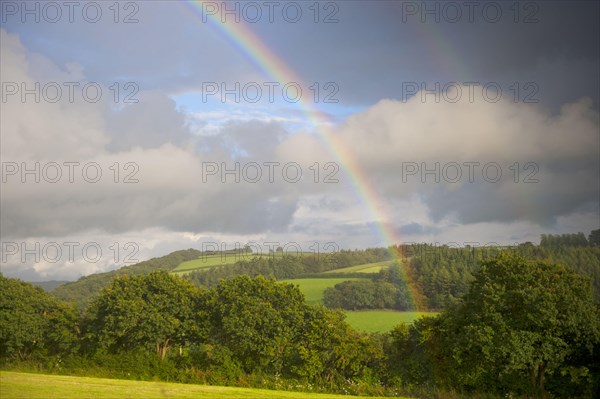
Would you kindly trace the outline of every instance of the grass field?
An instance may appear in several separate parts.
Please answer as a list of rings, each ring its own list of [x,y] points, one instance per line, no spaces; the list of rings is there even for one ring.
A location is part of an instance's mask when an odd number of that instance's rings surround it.
[[[387,332],[392,330],[392,328],[399,324],[403,323],[410,324],[421,316],[433,316],[438,313],[432,312],[404,312],[389,310],[365,310],[363,311],[346,311],[346,321],[353,327],[358,330],[369,332]]]
[[[344,281],[360,279],[358,277],[356,278],[314,278],[300,279],[284,280],[281,282],[291,283],[299,286],[300,290],[305,294],[307,304],[315,304],[322,303],[323,299],[323,293],[326,289]]]
[[[370,263],[352,266],[344,268],[327,271],[322,273],[323,274],[348,273],[377,273],[381,270],[390,266],[393,261],[381,261],[383,262]]]
[[[370,332],[387,332],[397,325],[403,323],[411,323],[423,315],[435,315],[435,312],[404,312],[389,310],[364,310],[360,311],[345,311],[346,315],[346,321],[354,328],[361,331]],[[285,282],[298,285],[300,289],[304,294],[306,298],[306,302],[310,304],[317,304],[322,303],[323,295],[324,290],[344,281],[361,279],[360,278],[316,278],[285,280]]]
[[[156,382],[150,382],[80,377],[50,375],[8,372],[0,372],[0,398],[5,399],[76,399],[84,398],[105,399],[125,398],[138,399],[194,399],[198,398],[211,399],[239,399],[243,398],[288,399],[301,399],[305,398],[324,399],[340,399],[352,397],[344,395],[315,394],[300,392],[292,392],[242,388]]]
[[[227,253],[201,256],[200,258],[184,262],[171,271],[180,274],[186,274],[190,272],[225,265],[230,265],[242,260],[250,260],[256,257],[281,257],[285,254],[282,252],[277,252],[273,253]],[[295,256],[305,256],[314,253],[295,253],[291,252],[286,255]]]
[[[219,254],[215,255],[208,255],[200,257],[200,258],[184,262],[177,266],[172,272],[180,273],[184,274],[194,270],[198,270],[228,264],[232,264],[241,259],[243,257],[238,254]]]

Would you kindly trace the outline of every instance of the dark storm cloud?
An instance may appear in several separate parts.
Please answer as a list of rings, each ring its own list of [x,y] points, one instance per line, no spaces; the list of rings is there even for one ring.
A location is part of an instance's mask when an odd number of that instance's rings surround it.
[[[516,82],[536,82],[539,86],[539,100],[556,110],[564,103],[573,101],[583,96],[592,96],[597,109],[599,85],[598,72],[599,2],[555,1],[518,3],[519,14],[515,16],[515,2],[477,2],[471,23],[466,2],[450,2],[461,8],[462,16],[456,23],[449,22],[443,11],[449,2],[364,1],[338,2],[337,23],[313,23],[308,9],[304,10],[306,18],[292,25],[279,16],[272,24],[265,19],[249,25],[278,57],[308,83],[335,81],[340,88],[337,98],[344,104],[370,105],[382,98],[403,98],[403,82],[495,81],[507,88]],[[197,16],[186,6],[172,2],[142,2],[138,24],[67,24],[58,30],[54,24],[20,24],[11,19],[4,26],[10,31],[20,33],[24,42],[31,50],[45,52],[58,65],[77,61],[91,78],[106,82],[134,80],[144,89],[174,93],[200,88],[203,82],[238,81],[242,82],[273,80],[223,34]],[[440,9],[440,23],[430,14],[423,23],[420,14],[407,15],[406,4]],[[501,4],[502,16],[496,23],[486,21],[482,12],[488,3]]]

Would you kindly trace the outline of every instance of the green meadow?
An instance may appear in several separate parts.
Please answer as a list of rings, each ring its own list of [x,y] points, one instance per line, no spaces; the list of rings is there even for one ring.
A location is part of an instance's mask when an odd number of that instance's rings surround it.
[[[435,312],[406,312],[390,310],[364,310],[362,311],[345,311],[346,315],[346,321],[354,328],[361,331],[370,332],[386,332],[390,331],[399,324],[410,324],[422,316],[434,316],[438,314]]]
[[[207,269],[218,266],[230,265],[243,260],[249,261],[258,257],[272,257],[279,258],[287,254],[282,252],[264,253],[219,253],[207,255],[203,255],[197,259],[183,262],[170,272],[172,272],[181,275],[200,270]],[[286,253],[290,256],[303,256],[312,255],[314,254],[305,252],[303,253]]]
[[[221,254],[209,255],[201,256],[200,258],[184,262],[178,265],[172,272],[184,274],[195,270],[199,270],[223,265],[232,264],[244,258],[244,255],[238,254],[228,254],[225,253]]]
[[[325,275],[329,274],[344,273],[377,273],[381,270],[388,267],[392,264],[392,261],[381,261],[383,262],[370,263],[352,266],[328,271],[321,273]]]
[[[345,311],[346,317],[346,321],[354,328],[361,331],[370,332],[386,332],[390,331],[397,325],[402,323],[409,324],[423,316],[438,314],[434,312],[408,312],[389,310],[362,310],[360,311]],[[314,278],[285,280],[285,282],[298,285],[300,289],[305,295],[307,303],[312,304],[319,304],[323,302],[323,293],[326,289],[344,281],[361,279],[358,273],[356,278]],[[362,266],[372,265],[368,268],[379,267],[386,267],[385,263],[389,266],[389,262],[379,262],[377,267],[373,264],[359,265]]]
[[[339,283],[350,280],[358,280],[360,277],[354,278],[310,278],[300,279],[284,280],[281,282],[291,283],[299,286],[299,289],[304,293],[307,304],[318,304],[323,302],[323,294],[326,289],[334,286]]]
[[[6,372],[0,372],[0,398],[5,399],[79,399],[83,398],[106,399],[124,398],[137,399],[194,399],[198,398],[209,399],[238,399],[247,398],[284,399],[301,399],[305,398],[324,399],[340,399],[353,397],[346,395],[320,394],[301,392],[293,392],[259,389],[213,386],[173,383],[137,381],[110,379],[54,375]]]

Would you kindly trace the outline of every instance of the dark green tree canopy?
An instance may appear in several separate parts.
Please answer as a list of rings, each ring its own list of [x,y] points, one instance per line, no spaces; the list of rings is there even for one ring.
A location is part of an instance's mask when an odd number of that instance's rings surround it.
[[[109,286],[91,303],[87,312],[86,335],[90,341],[97,343],[98,347],[113,351],[125,350],[135,347],[155,348],[163,359],[171,344],[183,345],[187,339],[186,335],[193,335],[197,330],[193,322],[193,313],[200,294],[200,290],[181,278],[173,276],[164,271],[157,271],[147,275],[135,276],[125,276],[114,279]]]
[[[77,320],[78,316],[73,308],[56,300],[41,288],[17,279],[6,278],[0,273],[0,357],[17,357],[24,360],[34,354],[45,355],[50,355],[58,353],[70,353],[76,349],[78,334]]]
[[[291,284],[276,283],[275,280],[262,277],[239,276],[232,279],[224,280],[215,288],[209,291],[204,299],[203,310],[210,329],[208,336],[209,343],[221,345],[229,349],[248,371],[269,369],[280,372],[282,355],[296,342],[303,323],[305,307],[304,296],[297,287]]]
[[[544,391],[544,380],[547,373],[558,369],[573,352],[582,347],[590,351],[597,351],[600,334],[599,310],[594,302],[590,280],[577,274],[570,267],[539,261],[529,261],[515,254],[503,254],[495,259],[483,262],[481,269],[475,275],[475,279],[462,305],[448,312],[445,325],[450,334],[449,346],[463,371],[464,382],[468,383],[498,378],[507,383],[513,383],[519,376],[528,381],[533,391],[540,392]]]
[[[589,237],[588,236],[588,241],[590,246],[594,246],[596,247],[600,246],[600,229],[596,229],[596,230],[591,231]]]

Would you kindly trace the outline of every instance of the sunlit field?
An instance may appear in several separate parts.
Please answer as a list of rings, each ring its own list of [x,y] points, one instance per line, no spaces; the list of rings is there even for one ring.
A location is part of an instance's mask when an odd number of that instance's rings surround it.
[[[366,310],[362,311],[345,311],[346,317],[346,321],[353,327],[358,330],[368,332],[386,332],[390,331],[396,326],[400,324],[410,324],[422,316],[434,316],[438,314],[435,312],[405,312],[389,310]]]
[[[274,257],[281,258],[284,254],[280,252],[275,252],[273,253],[223,253],[204,255],[197,259],[184,262],[171,271],[180,274],[185,274],[193,271],[197,271],[214,267],[233,264],[239,261],[248,261],[258,257]],[[294,256],[304,256],[301,254],[297,254]]]
[[[279,399],[302,399],[306,398],[323,399],[340,399],[352,397],[345,395],[319,394],[302,392],[290,392],[259,389],[212,386],[158,382],[131,381],[127,380],[81,377],[38,374],[7,372],[0,372],[0,398],[5,399],[80,399],[84,398],[105,399],[123,398],[138,399],[195,399],[199,398],[208,399],[240,399],[244,398]]]
[[[347,273],[376,273],[383,269],[389,267],[393,261],[384,261],[382,262],[369,263],[365,264],[352,266],[344,268],[327,271],[322,273],[324,274]]]
[[[297,285],[304,294],[308,304],[318,304],[323,302],[323,293],[327,288],[332,287],[339,283],[350,280],[358,280],[359,277],[355,278],[310,278],[302,279],[284,280],[283,282],[291,283]]]

